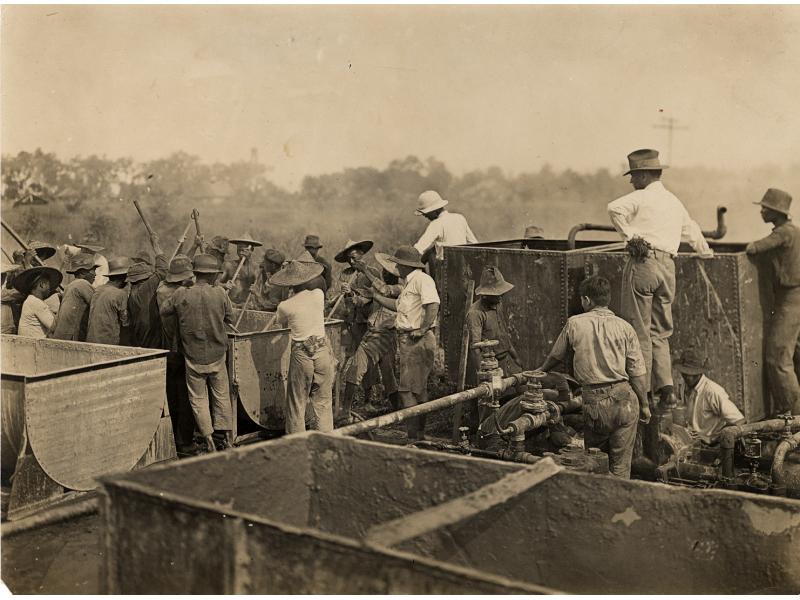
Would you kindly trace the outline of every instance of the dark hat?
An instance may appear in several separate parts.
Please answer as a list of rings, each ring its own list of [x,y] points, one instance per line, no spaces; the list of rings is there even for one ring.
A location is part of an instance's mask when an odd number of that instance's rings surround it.
[[[343,250],[336,254],[334,258],[336,262],[347,263],[348,261],[350,251],[355,249],[361,251],[364,255],[372,248],[373,244],[372,240],[355,241],[349,239]]]
[[[791,195],[784,191],[774,188],[769,188],[764,195],[761,201],[754,203],[787,215],[789,215],[792,199]]]
[[[191,278],[193,274],[193,266],[189,257],[183,254],[177,254],[170,262],[168,272],[164,280],[169,283],[178,283]]]
[[[207,273],[211,274],[222,272],[219,268],[219,263],[214,256],[207,254],[198,254],[194,256],[192,270],[196,273]]]
[[[107,276],[112,277],[110,276],[126,275],[130,266],[130,259],[127,257],[114,257],[108,260],[108,271]]]
[[[150,251],[144,248],[133,254],[130,258],[133,263],[145,263],[149,265],[153,265],[153,261],[150,256]]]
[[[375,253],[375,257],[376,261],[380,264],[383,269],[396,276],[399,277],[400,275],[396,264],[391,261],[391,256],[387,254],[378,252],[379,253]]]
[[[276,249],[272,248],[267,248],[264,252],[263,262],[270,262],[278,265],[282,265],[285,261],[285,255]]]
[[[270,284],[287,287],[299,285],[307,282],[318,277],[323,273],[324,267],[318,263],[311,264],[311,263],[296,261],[291,261],[285,265],[269,279]]]
[[[51,289],[56,288],[61,282],[63,277],[60,271],[52,267],[40,266],[36,266],[25,270],[17,274],[14,278],[13,287],[23,295],[29,295],[35,283],[43,277],[47,277],[50,281]]]
[[[136,283],[144,280],[153,275],[154,271],[152,266],[143,262],[138,262],[129,266],[127,273],[126,281],[129,283]]]
[[[303,244],[304,247],[320,248],[324,246],[320,243],[320,239],[318,235],[306,235]]]
[[[102,246],[98,237],[93,231],[89,231],[84,237],[81,241],[75,244],[76,247],[84,249],[90,252],[97,253],[103,251],[105,248]]]
[[[253,239],[249,232],[246,232],[242,237],[229,240],[229,243],[240,245],[245,245],[255,247],[259,247],[263,245],[262,243]]]
[[[394,255],[389,257],[388,260],[394,263],[410,267],[424,269],[425,265],[421,261],[421,255],[413,246],[399,246]]]
[[[210,248],[223,254],[227,253],[229,242],[228,238],[221,236],[214,236],[211,241]]]
[[[72,274],[81,269],[90,270],[98,266],[94,263],[94,257],[85,253],[81,253],[73,256],[68,259],[67,266],[65,270],[68,273]]]
[[[28,247],[35,252],[38,257],[42,260],[45,260],[55,255],[56,253],[56,248],[49,244],[38,241],[32,240],[28,242]]]
[[[697,349],[689,348],[683,352],[679,361],[674,364],[674,367],[681,373],[692,375],[702,374],[708,371],[707,359]]]
[[[481,274],[480,286],[475,290],[475,294],[481,296],[501,296],[514,288],[514,285],[505,281],[502,274],[498,268],[493,266],[486,266]]]
[[[627,175],[634,171],[657,170],[667,169],[668,166],[659,164],[659,151],[651,149],[640,149],[628,154],[629,170],[622,175]]]

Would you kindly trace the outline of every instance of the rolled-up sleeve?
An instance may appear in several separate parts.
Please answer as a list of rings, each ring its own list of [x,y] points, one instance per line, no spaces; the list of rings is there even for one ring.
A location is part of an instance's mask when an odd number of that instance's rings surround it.
[[[569,346],[569,330],[570,324],[568,323],[563,329],[556,340],[548,356],[553,359],[559,362],[564,362]]]
[[[636,377],[646,375],[647,371],[646,366],[638,339],[634,330],[631,326],[626,333],[627,341],[626,364],[626,372],[629,377]]]
[[[419,278],[419,293],[422,306],[435,303],[437,304],[441,302],[434,281],[429,277],[422,278]]]
[[[436,241],[442,238],[442,233],[441,224],[438,220],[431,221],[423,234],[414,246],[421,255],[425,254],[425,252],[433,246]]]
[[[700,227],[690,216],[687,210],[684,207],[683,212],[681,235],[681,240],[688,243],[697,253],[703,256],[712,256],[713,252],[710,248],[704,236]]]
[[[638,207],[637,196],[637,192],[632,192],[613,201],[607,205],[607,210],[611,221],[616,230],[620,233],[625,240],[629,240],[633,237],[634,233],[629,225],[630,217],[636,213]]]

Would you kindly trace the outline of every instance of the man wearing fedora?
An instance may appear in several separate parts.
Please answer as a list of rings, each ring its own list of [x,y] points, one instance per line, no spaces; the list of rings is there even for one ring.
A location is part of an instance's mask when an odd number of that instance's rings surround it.
[[[321,243],[318,235],[309,234],[305,236],[303,244],[305,249],[315,261],[322,265],[324,269],[322,276],[325,282],[325,289],[322,291],[326,291],[332,287],[332,265],[326,258],[319,254],[319,250],[323,247]]]
[[[90,304],[86,342],[119,345],[126,345],[129,340],[128,292],[125,286],[130,260],[126,257],[115,257],[108,261],[107,282],[96,289]]]
[[[669,343],[673,330],[672,303],[676,293],[674,258],[682,241],[689,243],[701,258],[712,258],[713,254],[698,225],[689,215],[681,201],[664,187],[660,180],[662,170],[669,167],[660,164],[658,150],[644,149],[635,151],[628,155],[630,182],[634,191],[608,204],[608,212],[613,225],[627,243],[630,256],[623,269],[620,315],[632,324],[638,336],[648,373],[647,384],[648,390],[658,394],[665,405],[675,404]]]
[[[27,269],[16,275],[14,279],[14,286],[25,298],[22,306],[17,335],[35,338],[46,338],[51,334],[55,323],[55,315],[45,301],[51,296],[62,280],[62,274],[58,270],[51,267],[38,266]]]
[[[776,411],[800,414],[800,387],[792,356],[800,350],[800,229],[791,222],[790,210],[792,198],[787,192],[770,187],[759,202],[762,220],[773,225],[773,231],[768,237],[747,244],[746,251],[749,255],[765,254],[772,262],[775,297],[773,312],[766,341],[765,362],[768,382]]]
[[[314,285],[314,280],[322,275],[323,268],[322,264],[291,261],[270,279],[273,284],[291,288],[294,294],[277,306],[276,321],[279,325],[290,329],[291,345],[289,365],[286,416],[286,434],[306,431],[305,416],[310,411],[312,429],[330,432],[333,428],[332,402],[335,373],[335,361],[326,335],[324,321],[325,296],[323,290]]]
[[[151,236],[151,242],[155,258],[155,267],[145,262],[134,263],[128,268],[127,281],[130,285],[128,304],[128,310],[130,322],[131,344],[138,347],[151,348],[164,348],[164,343],[161,322],[156,294],[157,289],[167,274],[168,265],[166,256],[160,245],[158,235],[154,232]]]
[[[247,233],[240,238],[230,239],[230,243],[236,246],[237,259],[224,262],[222,275],[219,280],[229,291],[230,298],[233,303],[239,305],[243,304],[246,300],[250,290],[257,277],[258,267],[252,258],[252,254],[255,248],[262,246],[261,242],[253,240],[251,234]],[[239,264],[244,260],[240,269]]]
[[[70,258],[66,267],[66,272],[74,276],[74,280],[65,287],[60,309],[57,315],[52,337],[56,339],[79,341],[86,341],[88,325],[89,309],[95,290],[92,286],[97,266],[91,255],[80,253]]]
[[[398,339],[400,371],[398,390],[400,403],[405,409],[428,401],[427,382],[434,363],[436,348],[436,341],[433,331],[438,313],[440,299],[433,279],[425,273],[420,254],[416,248],[409,246],[400,246],[389,260],[396,264],[400,277],[405,280],[405,285],[396,300],[379,294],[374,294],[374,299],[382,305],[397,312],[396,327]],[[406,420],[408,439],[423,439],[426,419],[424,415]]]
[[[271,277],[280,270],[286,259],[283,253],[273,248],[266,248],[262,261],[260,265],[261,273],[261,284],[259,288],[255,290],[252,301],[254,310],[273,312],[277,309],[278,304],[289,297],[289,289],[285,287],[274,285],[271,281]]]
[[[683,393],[689,428],[706,444],[716,443],[722,430],[727,426],[745,424],[745,418],[729,397],[724,388],[708,377],[707,359],[695,348],[689,348],[683,352],[679,361],[674,366],[680,374],[685,386]]]
[[[160,308],[161,318],[176,315],[178,334],[186,368],[186,382],[190,402],[197,427],[205,441],[207,453],[216,451],[213,436],[215,430],[224,434],[223,448],[233,447],[233,418],[226,361],[227,346],[228,342],[226,326],[233,324],[233,308],[224,287],[213,285],[220,271],[217,259],[209,254],[196,254],[193,260],[193,271],[197,282],[190,287],[178,287],[163,303]],[[186,277],[184,272],[175,278]],[[209,403],[209,389],[212,397]]]

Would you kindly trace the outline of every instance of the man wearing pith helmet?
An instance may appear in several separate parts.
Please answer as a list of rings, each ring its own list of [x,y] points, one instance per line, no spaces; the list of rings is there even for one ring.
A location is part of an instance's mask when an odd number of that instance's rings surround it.
[[[762,221],[773,224],[773,230],[770,235],[747,245],[746,252],[751,255],[763,254],[770,259],[774,270],[773,275],[775,295],[773,314],[770,322],[765,353],[767,379],[776,412],[789,412],[800,415],[800,387],[792,358],[797,348],[800,335],[800,229],[791,222],[790,210],[792,199],[788,193],[779,189],[769,188],[760,202]]]
[[[460,214],[448,212],[445,208],[449,202],[436,191],[429,190],[420,194],[415,214],[420,215],[430,221],[425,231],[414,246],[423,258],[423,262],[427,262],[432,276],[436,279],[436,262],[443,259],[441,247],[477,243],[478,240],[470,228],[465,217]]]

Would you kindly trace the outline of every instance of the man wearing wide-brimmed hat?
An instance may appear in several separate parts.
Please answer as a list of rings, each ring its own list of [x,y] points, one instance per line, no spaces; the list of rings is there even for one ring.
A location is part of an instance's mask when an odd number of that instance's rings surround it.
[[[160,244],[158,236],[154,231],[151,235],[151,243],[155,257],[155,267],[146,262],[134,263],[129,267],[126,280],[130,285],[128,308],[130,323],[131,345],[146,348],[163,348],[164,344],[162,328],[156,296],[157,288],[166,275],[168,266],[167,258]]]
[[[286,434],[306,431],[305,417],[308,408],[311,415],[311,428],[323,431],[331,431],[333,427],[332,402],[335,373],[335,363],[330,345],[326,337],[324,318],[325,297],[323,291],[317,287],[310,289],[314,279],[320,277],[323,271],[323,265],[291,261],[271,278],[271,283],[293,289],[294,295],[279,304],[276,313],[276,321],[279,325],[290,329],[291,345],[289,365],[286,416]]]
[[[108,282],[107,276],[109,269],[108,261],[102,253],[105,249],[96,233],[91,230],[77,243],[66,246],[66,253],[68,257],[78,253],[84,253],[92,256],[94,261],[97,266],[95,279],[92,285],[96,289]]]
[[[673,330],[672,304],[676,289],[673,257],[677,254],[681,242],[687,242],[701,258],[711,258],[713,253],[705,239],[699,226],[689,215],[681,201],[664,187],[660,180],[662,171],[668,166],[660,164],[658,150],[642,149],[628,154],[630,182],[634,191],[608,204],[608,212],[613,225],[627,243],[630,256],[623,270],[620,316],[632,324],[637,333],[648,370],[648,390],[658,394],[666,406],[674,404],[674,395],[669,343]]]
[[[177,451],[182,455],[193,454],[196,450],[196,446],[193,442],[194,425],[195,425],[186,382],[186,365],[180,341],[177,317],[175,313],[167,315],[160,315],[160,319],[164,346],[169,352],[167,356],[166,388],[167,398]],[[192,260],[186,255],[178,253],[170,262],[167,274],[156,290],[156,298],[160,314],[165,303],[179,288],[192,286],[194,279]]]
[[[766,341],[765,362],[768,381],[776,412],[789,412],[800,415],[800,387],[793,362],[793,355],[800,350],[800,251],[800,229],[791,222],[790,210],[792,198],[787,192],[770,187],[759,202],[762,220],[774,226],[771,235],[747,245],[746,252],[751,255],[763,254],[769,258],[772,264],[775,295],[773,312]]]
[[[367,322],[371,309],[372,299],[363,292],[371,288],[371,282],[362,271],[354,268],[353,263],[362,261],[365,254],[372,248],[373,244],[372,240],[365,240],[359,241],[349,240],[344,248],[334,256],[335,262],[347,264],[338,277],[339,288],[344,300],[338,303],[338,307],[335,312],[328,315],[333,318],[340,318],[345,321],[347,330],[346,357],[353,355],[368,327]],[[362,263],[362,269],[371,271],[374,276],[379,276],[378,270]]]
[[[397,265],[398,273],[406,282],[397,300],[378,294],[374,294],[374,299],[384,306],[397,312],[396,327],[398,338],[400,369],[398,388],[400,402],[403,407],[411,407],[428,401],[427,382],[434,363],[436,348],[436,341],[433,331],[438,313],[440,299],[433,279],[423,271],[424,267],[420,254],[413,246],[400,246],[389,260]],[[407,420],[407,433],[410,440],[424,438],[425,416]]]
[[[260,241],[255,241],[249,233],[245,233],[242,237],[229,239],[230,243],[236,246],[237,260],[225,261],[219,283],[223,284],[229,291],[229,297],[234,304],[243,304],[246,300],[250,290],[258,275],[258,267],[252,257],[254,249],[263,245]]]
[[[675,365],[675,369],[680,373],[685,385],[683,393],[689,427],[706,444],[716,443],[720,434],[727,425],[743,425],[746,421],[743,415],[731,400],[723,387],[710,379],[707,375],[709,369],[706,358],[695,348],[689,348],[683,352],[680,359]]]
[[[52,295],[62,280],[62,275],[58,270],[51,267],[38,266],[30,268],[16,274],[13,284],[15,289],[25,297],[22,307],[18,329],[18,335],[35,338],[46,338],[52,332],[56,316],[44,300]]]
[[[207,254],[196,254],[193,260],[193,272],[197,281],[192,287],[179,287],[160,307],[161,318],[177,315],[178,333],[186,365],[186,381],[189,397],[197,427],[206,442],[206,450],[211,453],[217,449],[212,438],[214,431],[223,432],[225,448],[233,446],[232,428],[233,424],[226,363],[227,339],[226,325],[233,325],[233,308],[224,288],[213,284],[220,271],[216,258]],[[209,388],[211,392],[211,403],[209,404]]]
[[[108,261],[107,283],[96,289],[90,305],[86,341],[92,343],[119,345],[127,345],[129,334],[128,330],[129,324],[128,308],[127,304],[128,292],[125,288],[128,269],[131,261],[126,257],[114,257]]]
[[[80,253],[69,258],[66,267],[66,272],[74,276],[74,280],[66,286],[52,335],[54,339],[78,341],[86,341],[88,325],[89,309],[95,290],[92,285],[95,277],[96,263],[91,255]]]
[[[261,285],[256,289],[252,299],[254,309],[263,311],[274,312],[277,308],[278,304],[289,297],[290,289],[282,286],[277,286],[271,283],[271,277],[280,270],[286,260],[285,255],[277,249],[272,248],[268,248],[264,251],[264,255],[260,265],[261,273]]]
[[[323,256],[319,254],[319,250],[323,247],[321,243],[318,235],[310,234],[305,236],[303,244],[305,249],[315,261],[322,265],[324,269],[322,276],[325,282],[325,291],[331,288],[333,284],[332,267],[331,263]]]

